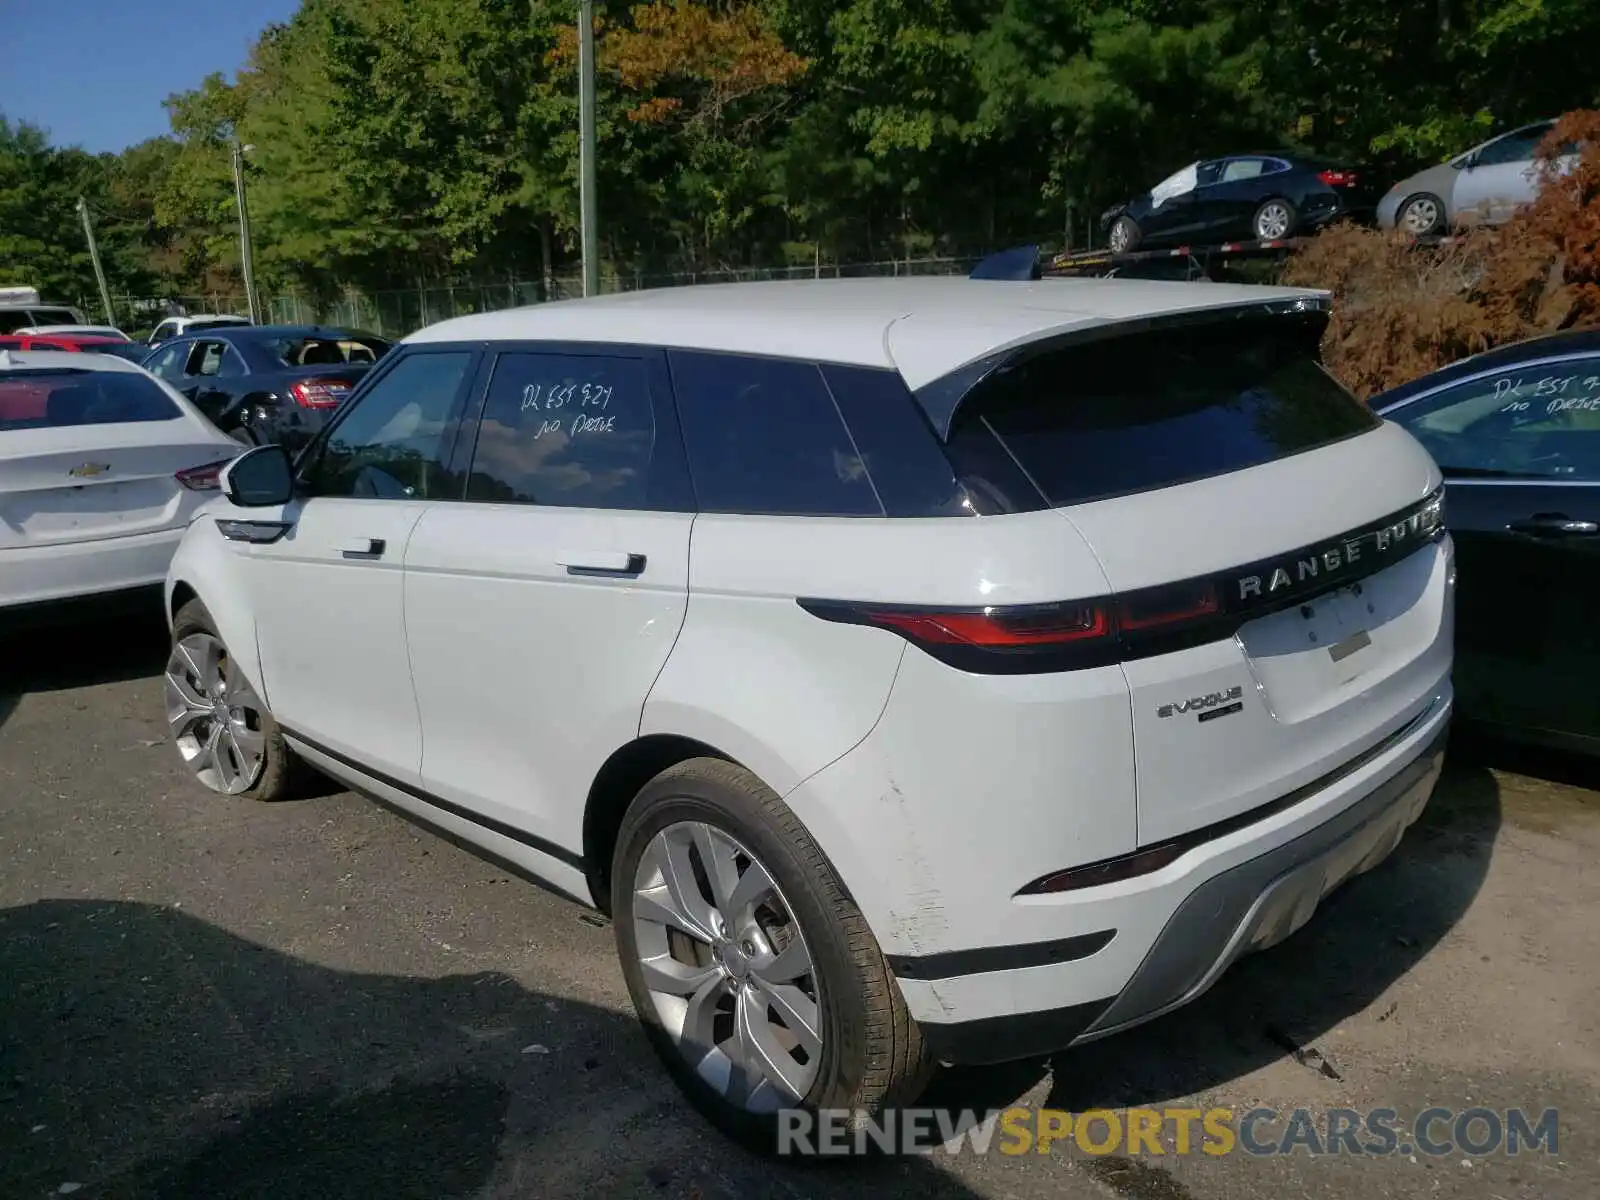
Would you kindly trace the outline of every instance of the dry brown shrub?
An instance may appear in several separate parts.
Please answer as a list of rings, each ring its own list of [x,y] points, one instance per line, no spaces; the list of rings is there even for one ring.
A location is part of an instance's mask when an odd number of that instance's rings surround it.
[[[1497,229],[1478,228],[1440,247],[1415,247],[1406,235],[1340,225],[1321,234],[1288,261],[1282,279],[1287,285],[1325,288],[1334,294],[1333,316],[1323,347],[1328,368],[1364,399],[1473,353],[1520,339],[1600,322],[1600,110],[1578,110],[1565,115],[1539,150],[1544,178],[1538,198]],[[1581,149],[1576,165],[1563,175],[1554,160],[1561,147],[1576,143]]]

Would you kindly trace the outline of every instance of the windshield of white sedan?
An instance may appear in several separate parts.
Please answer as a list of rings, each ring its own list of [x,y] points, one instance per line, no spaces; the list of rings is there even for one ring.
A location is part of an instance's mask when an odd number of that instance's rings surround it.
[[[0,373],[0,431],[169,420],[181,416],[180,410],[155,382],[136,373],[65,370],[23,370]]]

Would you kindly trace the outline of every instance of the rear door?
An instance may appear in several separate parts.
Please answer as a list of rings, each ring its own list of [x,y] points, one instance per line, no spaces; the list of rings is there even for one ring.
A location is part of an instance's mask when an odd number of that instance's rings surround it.
[[[1439,483],[1437,471],[1413,438],[1381,423],[1330,379],[1316,363],[1321,317],[1279,316],[1214,320],[1116,337],[1040,355],[982,386],[964,401],[956,421],[981,420],[1097,554],[1123,611],[1124,663],[1133,709],[1140,843],[1148,844],[1239,815],[1317,779],[1427,711],[1450,667],[1448,567],[1427,500]],[[958,455],[965,436],[958,428],[950,440]]]
[[[229,444],[148,378],[132,372],[53,369],[0,372],[0,549],[46,546],[149,533],[182,525],[200,496],[194,487],[185,486],[182,473],[232,458]]]
[[[1386,415],[1411,431],[1442,465],[1447,483],[1449,518],[1460,556],[1461,585],[1456,682],[1465,715],[1521,729],[1600,740],[1600,629],[1593,616],[1600,590],[1600,354],[1533,361],[1466,380],[1406,402]]]
[[[405,615],[423,739],[422,786],[432,794],[521,832],[521,840],[567,861],[582,845],[582,801],[608,755],[637,737],[644,701],[672,649],[686,611],[690,530],[694,517],[663,353],[630,347],[532,345],[499,348],[473,440],[462,462],[467,474],[463,500],[429,507],[411,538],[406,558]]]
[[[1264,190],[1264,177],[1274,168],[1274,160],[1253,156],[1226,159],[1221,163],[1217,182],[1202,188],[1199,194],[1199,216],[1202,229],[1209,235],[1219,238],[1252,236],[1251,219],[1260,202],[1271,190]]]

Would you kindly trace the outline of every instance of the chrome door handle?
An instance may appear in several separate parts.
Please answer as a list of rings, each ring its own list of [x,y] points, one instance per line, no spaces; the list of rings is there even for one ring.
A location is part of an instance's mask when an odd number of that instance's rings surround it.
[[[272,544],[282,539],[292,526],[290,522],[250,520],[216,519],[216,525],[224,538],[231,541],[258,544]]]
[[[386,547],[386,539],[372,538],[358,538],[338,547],[337,552],[346,557],[358,557],[373,558],[380,557],[384,554]]]
[[[580,576],[617,577],[632,578],[642,574],[646,565],[646,556],[642,554],[614,551],[568,551],[557,554],[556,564],[565,567],[568,575]]]
[[[1537,514],[1525,519],[1511,522],[1508,528],[1514,532],[1540,537],[1590,536],[1600,533],[1600,525],[1592,521],[1568,518],[1563,514]]]

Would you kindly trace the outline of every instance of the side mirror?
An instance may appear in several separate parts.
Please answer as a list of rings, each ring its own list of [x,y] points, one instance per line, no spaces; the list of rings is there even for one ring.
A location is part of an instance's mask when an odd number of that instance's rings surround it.
[[[294,474],[289,452],[281,445],[273,444],[252,449],[235,460],[222,472],[220,481],[224,495],[233,505],[241,507],[271,507],[288,503],[294,496]]]

